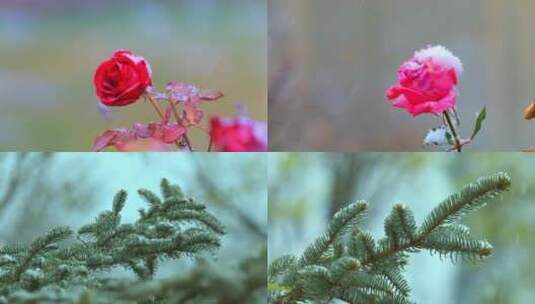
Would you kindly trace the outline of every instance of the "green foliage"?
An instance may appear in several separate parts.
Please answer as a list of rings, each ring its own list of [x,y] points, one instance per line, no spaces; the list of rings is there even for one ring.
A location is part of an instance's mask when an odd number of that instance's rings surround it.
[[[121,223],[121,216],[127,197],[126,191],[119,191],[113,201],[112,210],[102,212],[93,223],[82,226],[76,234],[68,227],[54,228],[43,236],[37,238],[28,246],[7,246],[0,249],[0,303],[170,303],[167,290],[169,285],[177,289],[190,287],[180,278],[170,279],[170,282],[154,280],[159,263],[167,259],[178,259],[182,257],[193,257],[203,252],[213,252],[220,247],[220,239],[226,230],[216,217],[206,211],[205,206],[190,199],[186,199],[178,186],[170,184],[165,178],[161,184],[162,199],[154,193],[147,190],[140,190],[139,194],[148,204],[148,208],[139,210],[139,218],[133,223]],[[139,279],[134,282],[116,281],[101,275],[102,271],[107,271],[119,267],[133,271]],[[138,293],[135,297],[127,298],[125,286],[140,288],[131,292]],[[152,290],[145,296],[138,295],[143,290]],[[99,297],[100,294],[110,294],[110,299]],[[117,297],[117,301],[107,300]],[[173,292],[178,295],[179,290]]]
[[[487,116],[487,111],[485,106],[478,114],[476,120],[473,132],[470,138],[472,140],[476,137],[481,130],[483,125],[483,122],[486,120]]]
[[[384,223],[385,237],[376,241],[370,233],[361,230],[358,226],[367,209],[365,201],[352,204],[338,211],[331,221],[326,233],[317,238],[304,252],[301,257],[283,256],[272,262],[269,268],[269,303],[301,303],[305,302],[326,303],[336,298],[351,303],[410,303],[410,287],[402,274],[408,262],[408,254],[422,250],[427,250],[438,255],[449,257],[453,260],[462,259],[472,261],[478,261],[492,255],[492,247],[488,242],[472,239],[468,228],[458,223],[462,216],[481,207],[510,188],[510,177],[503,172],[487,177],[481,178],[441,202],[425,219],[422,225],[418,227],[411,210],[403,205],[395,205]]]
[[[151,303],[152,299],[159,298],[166,298],[165,303],[209,303],[232,304],[264,303],[266,297],[265,293],[266,283],[266,252],[265,247],[258,255],[245,259],[239,263],[235,269],[217,267],[207,260],[199,260],[193,270],[186,276],[168,278],[148,281],[144,280],[133,282],[121,282],[95,292],[86,292],[81,296],[90,297],[92,302],[87,303],[132,303],[136,302],[145,303]]]

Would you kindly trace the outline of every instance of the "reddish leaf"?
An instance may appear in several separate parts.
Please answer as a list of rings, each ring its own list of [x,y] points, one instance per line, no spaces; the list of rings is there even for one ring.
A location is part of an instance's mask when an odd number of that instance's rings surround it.
[[[169,99],[176,102],[182,102],[184,103],[189,102],[210,101],[214,101],[219,99],[224,96],[222,92],[217,90],[205,90],[201,91],[200,88],[194,85],[180,82],[173,81],[169,83],[166,87],[166,89]]]
[[[147,138],[151,136],[151,133],[147,125],[140,123],[135,123],[133,126],[134,133],[140,138]]]
[[[200,99],[208,101],[215,101],[224,97],[224,93],[218,90],[206,90],[201,92],[200,91],[199,97],[200,95]]]
[[[121,152],[140,152],[144,151],[163,152],[171,151],[171,147],[169,145],[157,140],[151,138],[138,140],[134,142],[130,142],[125,144],[121,144],[116,146],[117,150]]]
[[[169,124],[162,122],[156,123],[150,123],[147,125],[140,123],[135,123],[131,129],[118,129],[108,130],[96,138],[93,148],[93,151],[101,151],[107,147],[113,146],[120,151],[130,151],[144,147],[153,146],[158,149],[154,151],[160,151],[162,148],[153,143],[158,142],[162,144],[170,144],[175,142],[181,138],[186,133],[186,129],[178,123]],[[151,145],[143,144],[148,140],[152,141]]]
[[[199,88],[193,85],[185,83],[173,81],[167,84],[166,89],[169,97],[172,101],[179,102],[197,101],[200,92]]]
[[[115,138],[114,139],[114,143],[115,145],[128,143],[134,141],[136,141],[138,138],[134,130],[126,129],[117,129],[116,131],[117,133]]]
[[[112,130],[108,130],[96,138],[92,149],[95,152],[99,152],[106,148],[107,147],[113,145],[113,141],[116,136],[116,131]]]
[[[166,125],[158,123],[151,123],[148,127],[151,133],[151,138],[158,140],[165,143],[169,144],[173,143],[178,140],[186,133],[186,129],[177,123],[173,124],[168,124]]]
[[[183,126],[194,126],[198,125],[201,121],[204,115],[203,111],[202,110],[198,108],[198,103],[194,102],[188,102],[184,104],[183,111],[182,120],[181,122]]]

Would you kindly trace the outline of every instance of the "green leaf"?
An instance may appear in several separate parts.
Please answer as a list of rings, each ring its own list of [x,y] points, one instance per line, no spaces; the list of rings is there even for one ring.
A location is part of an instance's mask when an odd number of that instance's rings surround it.
[[[487,116],[486,107],[484,107],[479,113],[477,117],[476,122],[473,133],[472,134],[471,139],[474,139],[475,137],[480,131],[482,127],[482,125],[485,120]]]
[[[446,139],[449,145],[454,145],[454,142],[453,137],[449,131],[448,131],[445,133]]]

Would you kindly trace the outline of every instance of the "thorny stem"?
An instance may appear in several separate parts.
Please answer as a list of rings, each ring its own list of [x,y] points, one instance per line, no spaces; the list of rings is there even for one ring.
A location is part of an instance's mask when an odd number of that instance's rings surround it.
[[[457,152],[462,152],[462,148],[460,140],[456,129],[454,125],[448,112],[449,111],[444,111],[443,113],[446,121],[451,132],[454,138]]]
[[[168,100],[169,104],[172,110],[174,116],[178,124],[179,122],[180,124],[180,116],[177,108],[175,102],[169,99]],[[187,146],[190,151],[193,151],[190,140],[189,139],[186,133],[183,136],[185,142]]]

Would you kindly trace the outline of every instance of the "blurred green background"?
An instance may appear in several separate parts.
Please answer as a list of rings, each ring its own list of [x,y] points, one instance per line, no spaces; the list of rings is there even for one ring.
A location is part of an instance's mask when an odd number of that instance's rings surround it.
[[[114,195],[121,189],[127,189],[129,196],[122,214],[123,222],[132,223],[138,218],[138,209],[147,205],[136,193],[137,189],[143,188],[159,193],[160,179],[166,177],[170,182],[179,184],[187,196],[205,204],[208,210],[222,221],[228,233],[222,237],[221,248],[213,254],[206,254],[205,258],[223,269],[236,269],[243,259],[256,256],[266,250],[267,228],[267,158],[265,154],[255,153],[240,154],[206,153],[187,154],[177,153],[138,153],[116,154],[74,153],[0,153],[0,244],[26,244],[36,237],[42,235],[51,228],[58,225],[68,225],[75,229],[92,222],[97,215],[106,210],[110,210]],[[177,261],[166,261],[158,271],[158,278],[185,275],[196,264],[194,259],[182,258]],[[133,274],[116,268],[111,276],[129,277],[133,278]],[[265,292],[259,296],[258,303],[265,303]]]
[[[463,61],[465,70],[461,78],[459,89],[458,110],[462,120],[461,133],[467,138],[473,127],[476,112],[486,105],[488,109],[488,119],[483,131],[469,150],[494,151],[519,151],[535,144],[535,123],[524,121],[522,111],[535,96],[535,67],[533,24],[534,1],[520,0],[402,0],[271,0],[269,4],[269,92],[270,146],[274,151],[420,151],[425,132],[438,124],[436,118],[430,116],[413,119],[404,111],[393,109],[384,97],[386,89],[396,81],[396,72],[400,64],[411,57],[414,51],[432,44],[443,44]]]
[[[105,119],[97,109],[98,101],[93,91],[92,78],[97,65],[117,49],[129,49],[146,58],[152,66],[154,85],[162,91],[168,81],[175,80],[197,84],[205,88],[222,90],[227,97],[221,101],[204,105],[205,117],[215,114],[232,117],[236,115],[235,104],[244,104],[253,119],[267,121],[266,24],[267,12],[264,0],[162,0],[148,1],[122,0],[112,1],[66,0],[48,1],[26,0],[0,1],[0,97],[0,149],[31,151],[89,151],[96,135],[111,127],[129,127],[136,121],[157,120],[152,108],[142,102],[126,107],[112,110],[111,119]],[[208,141],[203,133],[194,129],[192,139],[196,146],[205,147]]]
[[[510,174],[512,178],[512,189],[501,198],[482,209],[464,218],[464,223],[470,227],[475,238],[488,240],[495,248],[495,254],[478,265],[461,262],[453,264],[447,258],[442,260],[425,252],[411,255],[406,276],[412,289],[412,300],[418,303],[449,304],[472,304],[535,303],[535,266],[532,259],[535,254],[535,222],[533,218],[535,211],[535,178],[535,158],[528,154],[516,153],[474,153],[459,155],[440,153],[361,153],[357,154],[329,153],[274,153],[269,155],[268,169],[269,197],[268,224],[268,256],[269,262],[284,254],[298,254],[325,230],[329,219],[339,209],[349,203],[361,199],[368,201],[370,205],[369,216],[363,221],[365,226],[376,237],[384,236],[383,221],[393,205],[402,201],[414,211],[417,222],[421,223],[426,215],[445,198],[479,177],[502,171]]]

